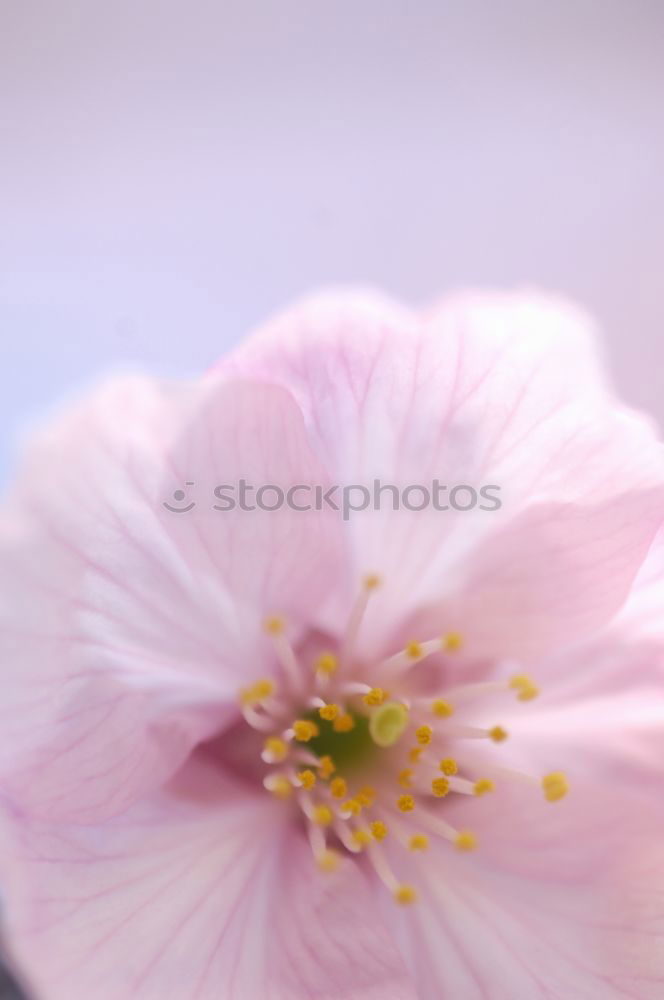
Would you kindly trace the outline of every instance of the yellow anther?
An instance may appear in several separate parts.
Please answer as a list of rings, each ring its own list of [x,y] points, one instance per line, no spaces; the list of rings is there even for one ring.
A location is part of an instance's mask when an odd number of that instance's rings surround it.
[[[341,808],[342,812],[354,815],[359,815],[362,810],[362,804],[356,799],[352,798],[345,801],[341,804]]]
[[[334,817],[331,809],[325,805],[318,805],[313,810],[311,818],[314,823],[321,826],[327,826],[332,822]]]
[[[367,706],[373,707],[382,705],[385,699],[386,694],[382,688],[373,688],[364,695],[362,699]]]
[[[240,697],[242,704],[247,705],[257,704],[271,697],[276,692],[276,686],[273,680],[266,678],[257,681],[248,688],[241,690]]]
[[[377,588],[380,586],[382,581],[380,575],[373,573],[365,575],[363,582],[365,589],[369,591]]]
[[[289,780],[284,775],[279,775],[274,777],[269,786],[269,791],[277,798],[286,800],[293,794],[293,788]]]
[[[463,638],[461,634],[457,632],[451,632],[442,637],[442,646],[443,650],[451,652],[459,650],[463,645]]]
[[[413,769],[407,768],[401,771],[398,776],[398,782],[401,787],[408,789],[412,787],[412,780],[414,773]]]
[[[416,889],[409,885],[400,885],[394,892],[394,897],[395,901],[403,905],[411,904],[416,901],[417,897]]]
[[[351,731],[355,726],[355,722],[352,716],[348,713],[343,713],[336,716],[333,722],[333,728],[335,732],[344,733]]]
[[[477,838],[471,831],[461,831],[457,833],[454,843],[457,849],[463,851],[469,851],[474,850],[477,846]]]
[[[402,735],[408,724],[409,718],[408,710],[401,702],[390,701],[380,706],[372,712],[369,721],[369,731],[372,739],[379,747],[388,747],[394,745]]]
[[[446,700],[438,698],[432,702],[431,707],[433,714],[440,718],[447,718],[451,716],[454,710],[452,705]]]
[[[326,849],[319,854],[316,859],[319,869],[326,872],[332,872],[337,869],[341,860],[338,852],[330,849]]]
[[[416,738],[418,743],[423,746],[429,745],[431,743],[433,735],[433,729],[428,725],[422,725],[417,728],[416,733]]]
[[[541,778],[541,786],[546,800],[550,802],[556,802],[564,798],[569,789],[568,781],[564,773],[560,772],[553,772]]]
[[[337,777],[330,782],[330,792],[334,798],[343,799],[347,794],[347,784],[344,778],[340,777]]]
[[[319,730],[317,725],[313,722],[309,720],[301,720],[295,720],[292,726],[295,739],[300,742],[308,742],[319,735]]]
[[[269,616],[264,623],[264,628],[267,633],[274,636],[282,634],[285,628],[285,624],[284,619],[278,616]]]
[[[410,640],[405,647],[405,651],[408,657],[413,660],[419,660],[423,655],[423,651],[421,643],[416,640]]]
[[[320,654],[315,661],[315,669],[320,673],[328,676],[334,673],[338,667],[338,661],[336,656],[332,653],[327,651]]]
[[[493,791],[495,787],[494,782],[490,779],[482,778],[484,779],[479,779],[474,783],[473,790],[475,795],[480,796]]]
[[[439,768],[442,773],[448,776],[457,775],[458,769],[457,761],[452,758],[443,758],[439,764]]]
[[[329,703],[319,708],[319,716],[326,721],[332,721],[336,719],[339,714],[339,706],[333,703]]]
[[[276,737],[269,737],[264,744],[264,749],[274,762],[280,762],[284,760],[288,753],[288,747],[284,740]]]
[[[410,749],[408,754],[408,758],[411,763],[416,764],[418,763],[421,756],[424,751],[424,747],[415,747]]]
[[[509,682],[509,687],[517,692],[517,698],[522,701],[530,701],[539,695],[539,689],[529,676],[525,674],[519,674],[512,677]]]
[[[355,797],[358,802],[364,807],[369,807],[374,803],[376,796],[376,790],[370,786],[362,786],[357,793]]]
[[[318,770],[320,776],[323,780],[327,780],[334,772],[336,768],[332,758],[328,755],[322,755],[319,760]]]
[[[501,742],[507,739],[508,735],[507,731],[503,727],[499,725],[494,725],[488,732],[489,737],[495,742]]]
[[[302,787],[307,790],[312,789],[316,784],[316,776],[313,771],[308,768],[297,773],[297,777]]]
[[[409,794],[404,794],[398,798],[397,803],[398,808],[403,812],[409,812],[415,809],[415,800],[413,796]]]
[[[434,796],[441,798],[446,796],[450,789],[450,784],[447,778],[442,777],[434,779],[431,783],[431,786]]]
[[[378,820],[371,823],[370,826],[371,834],[376,841],[381,841],[385,839],[388,833],[388,829],[386,825],[383,821]]]
[[[355,845],[362,849],[366,847],[371,843],[372,839],[370,832],[364,829],[359,829],[352,832],[351,838]]]
[[[423,834],[414,834],[409,841],[409,848],[414,851],[419,850],[426,850],[429,844],[429,840],[427,836]]]

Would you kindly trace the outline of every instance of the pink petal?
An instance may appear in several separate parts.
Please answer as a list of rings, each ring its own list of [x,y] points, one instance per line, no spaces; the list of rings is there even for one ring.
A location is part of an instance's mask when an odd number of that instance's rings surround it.
[[[143,379],[113,382],[46,430],[29,451],[25,472],[1,528],[3,660],[12,677],[6,677],[1,714],[0,784],[23,810],[89,822],[119,811],[170,775],[197,743],[218,732],[237,710],[236,693],[242,683],[274,670],[274,656],[262,631],[263,616],[277,610],[292,615],[296,629],[334,580],[336,542],[328,519],[291,513],[216,512],[208,484],[247,474],[269,482],[318,480],[322,474],[307,445],[298,410],[283,390],[210,382],[176,391]],[[183,515],[166,511],[162,505],[185,480],[199,476],[204,482],[197,509]]]
[[[401,861],[400,877],[422,888],[420,902],[406,913],[392,913],[393,930],[407,958],[421,996],[462,996],[466,1000],[511,1000],[534,997],[556,1000],[618,1000],[625,997],[653,1000],[663,994],[664,956],[660,945],[664,931],[664,855],[658,835],[664,815],[649,796],[611,794],[611,789],[586,784],[572,791],[568,800],[554,805],[506,796],[500,809],[480,803],[472,804],[485,812],[485,824],[479,821],[480,845],[473,855],[459,855],[446,844],[433,844],[428,853]]]
[[[370,511],[352,514],[346,525],[352,581],[368,570],[382,571],[386,584],[370,610],[365,647],[390,638],[384,623],[408,619],[421,604],[432,604],[431,628],[454,627],[464,606],[469,628],[486,616],[488,623],[477,649],[533,655],[548,647],[552,633],[581,634],[605,620],[621,603],[662,517],[663,456],[648,423],[616,405],[596,357],[594,334],[585,316],[564,303],[532,293],[458,296],[421,318],[378,296],[344,294],[320,296],[284,314],[237,351],[225,368],[289,388],[300,405],[313,442],[332,478],[342,484],[430,484],[434,478],[444,484],[499,485],[503,504],[499,511]]]
[[[19,969],[30,970],[33,987],[51,1000],[90,996],[98,1000],[219,1000],[220,996],[243,1000],[308,1000],[338,997],[342,1000],[415,1000],[405,970],[391,944],[363,876],[350,863],[329,878],[316,871],[308,844],[297,829],[287,808],[264,793],[254,795],[224,779],[209,763],[196,758],[169,788],[101,827],[50,826],[35,822],[13,827],[5,873],[10,951]]]

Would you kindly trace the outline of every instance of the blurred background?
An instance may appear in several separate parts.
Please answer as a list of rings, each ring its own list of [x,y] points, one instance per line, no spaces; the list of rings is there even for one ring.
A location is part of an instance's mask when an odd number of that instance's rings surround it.
[[[341,282],[375,283],[417,305],[454,286],[536,284],[564,292],[592,309],[606,330],[615,375],[628,400],[664,418],[661,371],[664,360],[664,304],[660,271],[664,256],[664,58],[664,4],[659,0],[288,0],[114,0],[61,0],[57,3],[6,0],[0,11],[0,117],[4,139],[1,165],[0,314],[2,389],[0,396],[0,480],[10,477],[18,430],[76,387],[110,368],[138,367],[167,375],[197,373],[271,311],[316,285]]]

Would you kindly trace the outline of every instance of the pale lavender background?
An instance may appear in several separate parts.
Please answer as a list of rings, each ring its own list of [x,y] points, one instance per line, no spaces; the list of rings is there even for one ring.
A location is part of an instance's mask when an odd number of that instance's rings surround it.
[[[598,315],[607,331],[617,377],[628,398],[664,416],[660,371],[663,362],[664,154],[664,4],[659,0],[414,0],[282,0],[223,2],[5,0],[0,9],[0,122],[4,145],[0,165],[0,327],[3,345],[0,473],[7,475],[11,441],[22,424],[95,373],[132,364],[163,373],[198,372],[272,309],[313,286],[338,281],[372,282],[417,303],[455,285],[535,282],[574,295]]]

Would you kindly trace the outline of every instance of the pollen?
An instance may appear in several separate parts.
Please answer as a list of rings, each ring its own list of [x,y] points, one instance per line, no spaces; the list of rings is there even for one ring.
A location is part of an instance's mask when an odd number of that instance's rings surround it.
[[[417,728],[416,733],[416,738],[418,743],[423,746],[429,745],[432,741],[433,731],[429,725],[422,725]]]
[[[407,768],[401,771],[398,776],[398,781],[399,785],[403,788],[408,789],[412,787],[412,780],[414,773],[413,769]]]
[[[316,859],[319,869],[325,872],[332,872],[337,869],[341,860],[338,852],[330,849],[326,849],[319,854]]]
[[[330,782],[330,792],[334,798],[341,799],[347,795],[347,784],[344,778],[340,777],[337,777]]]
[[[352,832],[351,838],[354,844],[358,847],[362,849],[366,847],[371,843],[372,839],[370,832],[364,829],[359,829]]]
[[[450,789],[450,784],[448,778],[442,777],[433,780],[431,784],[433,795],[439,798],[445,797],[448,793]]]
[[[348,713],[343,713],[335,716],[333,723],[334,732],[343,733],[351,731],[355,726],[355,722],[352,716]]]
[[[448,776],[457,775],[458,769],[457,761],[452,758],[445,758],[440,761],[439,768],[442,773]]]
[[[399,886],[394,892],[394,897],[397,902],[403,905],[411,904],[416,901],[417,897],[416,891],[412,886],[404,884]]]
[[[320,776],[323,780],[327,780],[334,772],[336,768],[332,758],[328,755],[323,755],[319,760],[318,770]]]
[[[243,705],[250,705],[257,704],[271,697],[276,692],[276,686],[273,680],[266,678],[257,681],[248,688],[241,690],[240,695],[240,699]]]
[[[292,726],[294,737],[298,742],[308,742],[319,735],[319,731],[318,727],[313,721],[300,719],[295,721]]]
[[[278,616],[269,616],[264,622],[264,628],[267,633],[274,636],[280,635],[284,632],[285,626],[284,619]]]
[[[398,798],[397,803],[398,808],[403,812],[409,812],[414,810],[415,806],[415,800],[413,796],[409,794],[404,794]]]
[[[316,776],[313,771],[308,768],[297,773],[297,777],[302,787],[307,790],[312,789],[316,784]]]
[[[424,747],[415,747],[410,749],[408,754],[408,758],[411,763],[416,764],[418,763],[421,756],[424,751]]]
[[[371,823],[370,826],[371,833],[374,839],[379,842],[385,839],[388,833],[388,829],[386,825],[383,821],[378,820]]]
[[[446,700],[438,698],[433,701],[431,707],[433,714],[440,718],[447,718],[451,716],[454,710],[452,705]]]
[[[414,661],[422,658],[423,654],[423,649],[421,643],[416,640],[411,640],[406,644],[405,651],[408,657]]]
[[[321,675],[329,676],[337,670],[338,666],[338,661],[336,656],[332,653],[327,651],[320,654],[316,660],[315,664],[315,668]]]
[[[454,844],[459,851],[473,851],[477,846],[477,838],[471,831],[461,831],[457,833]]]
[[[365,588],[368,591],[376,589],[380,586],[382,581],[380,575],[374,573],[365,575],[363,583]]]
[[[314,808],[311,817],[313,822],[320,826],[329,826],[332,822],[334,817],[330,808],[325,805],[319,805]]]
[[[291,783],[284,775],[278,775],[273,778],[268,787],[268,789],[276,798],[284,800],[289,798],[292,794],[293,790]]]
[[[266,740],[264,744],[264,751],[269,757],[272,762],[280,762],[284,760],[288,753],[288,747],[284,740],[277,737],[271,737]]]
[[[522,701],[530,701],[539,695],[539,689],[529,676],[525,674],[513,675],[509,682],[509,687],[517,692],[517,698]]]
[[[349,813],[352,815],[359,815],[362,810],[362,804],[352,797],[342,803],[341,808],[344,813]]]
[[[336,719],[339,714],[339,706],[333,703],[329,703],[319,708],[319,716],[326,721],[332,721]]]
[[[442,643],[443,648],[445,651],[452,652],[457,651],[463,647],[463,636],[458,632],[451,632],[443,636]]]
[[[381,747],[388,747],[394,745],[402,735],[409,722],[409,714],[405,706],[401,702],[392,701],[379,706],[371,715],[369,721],[369,732],[374,743]]]
[[[382,705],[385,699],[386,695],[385,691],[380,688],[373,688],[363,696],[363,702],[368,706],[373,707]]]
[[[556,802],[564,798],[569,789],[568,781],[564,773],[560,772],[552,772],[542,778],[541,784],[544,795],[547,801],[552,802]]]
[[[369,807],[374,803],[376,796],[376,790],[370,786],[363,786],[357,793],[355,797],[358,802],[364,807]]]
[[[489,779],[484,778],[482,779],[478,779],[474,784],[473,789],[475,796],[481,796],[494,790],[495,786],[493,781]]]
[[[409,841],[409,848],[414,851],[426,850],[429,844],[429,840],[427,836],[423,834],[414,834]]]
[[[488,732],[489,737],[495,742],[501,742],[507,739],[508,735],[507,731],[503,727],[499,725],[494,725]]]

